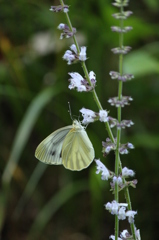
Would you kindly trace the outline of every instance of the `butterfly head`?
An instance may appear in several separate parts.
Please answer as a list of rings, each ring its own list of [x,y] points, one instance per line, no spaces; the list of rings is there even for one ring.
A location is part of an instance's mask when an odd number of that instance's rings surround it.
[[[73,122],[73,128],[78,129],[83,129],[84,128],[79,121],[75,120]]]

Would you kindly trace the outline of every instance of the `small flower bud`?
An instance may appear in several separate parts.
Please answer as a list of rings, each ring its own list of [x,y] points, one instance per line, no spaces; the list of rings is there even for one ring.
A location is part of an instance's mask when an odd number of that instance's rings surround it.
[[[134,145],[131,143],[127,143],[127,147],[130,149],[134,149]]]

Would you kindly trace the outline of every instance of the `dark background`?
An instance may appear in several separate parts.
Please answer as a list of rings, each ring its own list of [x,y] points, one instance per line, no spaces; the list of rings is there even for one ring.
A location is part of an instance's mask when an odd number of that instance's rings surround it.
[[[70,103],[73,116],[79,118],[79,110],[83,107],[98,111],[91,93],[80,93],[68,90],[68,72],[77,71],[84,77],[80,64],[68,66],[62,59],[64,53],[72,43],[72,39],[59,40],[60,32],[56,27],[61,23],[66,23],[65,15],[61,13],[53,13],[49,11],[50,5],[58,5],[59,1],[39,0],[0,0],[0,105],[1,111],[0,126],[0,172],[2,179],[0,198],[0,223],[2,240],[36,239],[45,240],[53,239],[62,240],[104,240],[114,233],[114,217],[104,209],[104,204],[114,199],[110,189],[109,182],[103,181],[95,173],[96,169],[95,162],[90,167],[80,172],[71,172],[60,166],[47,166],[41,163],[33,156],[37,146],[48,134],[59,128],[72,123],[68,110],[68,100]],[[130,119],[136,124],[132,127],[122,131],[122,142],[130,142],[135,145],[135,149],[130,151],[129,155],[122,156],[122,164],[134,170],[138,181],[137,188],[130,191],[133,210],[137,210],[138,214],[135,218],[135,224],[141,231],[141,236],[143,240],[156,239],[159,233],[159,196],[158,192],[159,186],[159,37],[159,0],[142,0],[138,1],[130,1],[128,9],[135,13],[125,22],[125,26],[132,26],[133,30],[124,36],[125,45],[131,46],[132,50],[124,59],[124,72],[136,75],[133,80],[124,84],[123,95],[131,96],[134,100],[129,107],[122,108],[122,119]],[[118,56],[112,54],[111,49],[118,46],[118,34],[111,32],[110,27],[119,24],[111,15],[119,10],[111,5],[112,1],[96,0],[79,1],[75,0],[67,0],[66,4],[70,5],[70,16],[73,26],[77,28],[77,37],[79,44],[88,46],[87,51],[88,60],[85,62],[89,71],[93,70],[97,77],[97,85],[96,90],[103,108],[110,111],[109,116],[116,117],[116,109],[110,106],[107,101],[109,98],[117,95],[118,83],[110,79],[109,72],[118,70]],[[106,158],[102,158],[101,147],[101,142],[108,137],[103,124],[98,122],[88,126],[87,131],[95,149],[96,157],[101,159],[110,170],[114,170],[114,154],[112,153]],[[129,227],[126,221],[121,221],[120,226],[121,231]],[[120,202],[124,201],[123,193],[120,194]]]

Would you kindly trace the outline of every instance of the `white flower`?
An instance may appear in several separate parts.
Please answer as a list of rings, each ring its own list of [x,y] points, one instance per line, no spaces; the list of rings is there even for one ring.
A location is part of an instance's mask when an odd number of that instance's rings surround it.
[[[105,203],[105,208],[111,212],[111,214],[115,215],[113,214],[117,215],[118,213],[119,204],[114,200],[114,202],[113,200],[111,204],[109,201],[106,205]]]
[[[102,162],[98,159],[99,160],[95,160],[97,165],[97,169],[96,174],[99,174],[101,171],[101,179],[104,180],[108,180],[108,179],[110,176],[110,174],[108,170]]]
[[[136,175],[135,174],[135,172],[133,170],[129,169],[126,167],[125,166],[122,170],[122,176],[127,177]]]
[[[123,230],[120,235],[120,237],[125,238],[125,239],[129,236],[130,236],[129,232],[127,230]]]
[[[109,238],[113,240],[115,240],[115,236],[113,235],[112,234]],[[118,240],[122,240],[122,239],[118,237]]]
[[[108,202],[108,203],[104,205],[107,210],[111,211],[112,203]]]
[[[137,211],[135,211],[129,210],[131,211],[128,211],[127,210],[126,215],[128,218],[129,223],[133,223],[134,221],[134,215],[138,214],[137,213]]]
[[[69,66],[72,62],[73,61],[75,60],[75,55],[71,52],[73,51],[67,50],[64,55],[63,57],[64,61],[65,59],[68,63]]]
[[[79,111],[82,113],[83,119],[82,123],[85,124],[87,124],[91,122],[94,122],[94,120],[96,117],[96,115],[94,111],[84,108],[83,108]]]
[[[138,228],[137,230],[135,226],[135,234],[137,238],[137,240],[141,240],[140,231]]]
[[[72,44],[70,47],[71,50],[76,54],[77,54],[77,49],[75,44]]]
[[[126,208],[125,207],[121,207],[118,212],[118,219],[122,220],[126,219],[126,213],[125,212]]]
[[[112,206],[111,213],[114,214],[118,214],[118,208],[119,206],[117,202],[115,201],[112,202]]]
[[[80,48],[82,49],[81,50],[79,56],[79,60],[84,61],[87,59],[86,56],[86,47],[84,46]]]
[[[82,91],[86,91],[86,87],[83,85],[82,84],[83,79],[84,81],[83,77],[78,73],[76,72],[72,72],[68,74],[72,77],[70,80],[70,85],[68,86],[70,90],[71,89],[77,88],[77,91],[82,92]]]
[[[94,72],[92,70],[91,72],[90,70],[89,75],[90,80],[94,80],[96,83],[96,76]]]
[[[99,118],[100,116],[99,120],[102,122],[108,122],[108,112],[105,110],[100,110],[99,113]]]

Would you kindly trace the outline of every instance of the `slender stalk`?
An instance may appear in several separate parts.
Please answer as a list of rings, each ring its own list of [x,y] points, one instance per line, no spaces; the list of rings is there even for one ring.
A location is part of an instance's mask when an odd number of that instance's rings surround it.
[[[115,158],[115,175],[118,176],[119,168],[119,159],[120,161],[119,157],[119,153],[118,149],[116,149]],[[115,240],[118,240],[119,228],[119,220],[117,215],[115,215]],[[118,188],[118,184],[116,181],[115,186],[115,200],[118,204],[119,200],[119,193]]]
[[[127,186],[125,189],[125,195],[126,201],[128,205],[128,210],[132,210],[131,202],[130,197],[129,190]],[[123,54],[120,54],[119,57],[119,72],[122,77],[123,74]],[[123,83],[122,81],[119,81],[118,90],[118,99],[122,100],[122,95]],[[116,169],[115,174],[118,173],[118,172],[120,168],[120,173],[122,170],[122,165],[121,163],[119,154],[117,155],[116,153],[116,162],[118,161],[119,164],[118,165],[119,169]],[[119,47],[122,48],[124,44],[124,37],[122,31],[119,35]],[[119,147],[121,136],[121,129],[118,129],[117,132],[117,150]],[[134,240],[136,240],[135,231],[135,226],[134,224],[130,224],[131,228],[131,230]],[[121,107],[118,107],[117,113],[118,119],[119,124],[121,121],[121,116],[122,112],[121,111]],[[122,29],[124,27],[124,23],[122,18],[120,21],[120,28]],[[123,8],[121,5],[120,12],[122,15],[123,13]],[[123,178],[124,184],[127,182]],[[117,174],[116,176],[118,176]]]
[[[115,157],[115,175],[118,176],[119,174],[119,164],[121,164],[120,162],[119,149],[121,137],[121,128],[117,129],[117,145]],[[119,239],[118,238],[119,230],[119,220],[117,216],[115,218],[115,240]],[[123,83],[124,82],[120,81],[118,83],[118,99],[120,100],[122,99],[122,95]],[[119,56],[119,72],[121,76],[123,73],[123,56],[121,53]],[[119,202],[119,194],[118,189],[118,185],[116,182],[115,187],[115,198],[116,202]],[[121,106],[119,106],[117,110],[117,117],[119,124],[121,121]],[[119,47],[122,48],[123,44],[123,33],[120,33],[119,36]],[[120,27],[123,28],[123,20],[120,20]],[[123,12],[123,8],[121,7],[120,11]]]

